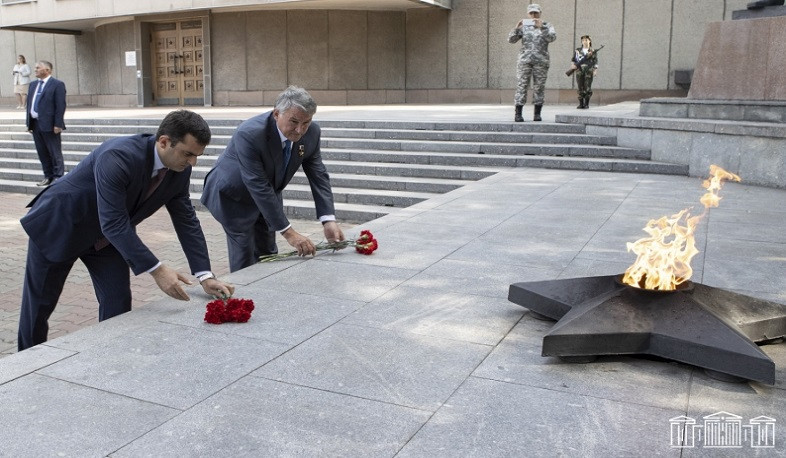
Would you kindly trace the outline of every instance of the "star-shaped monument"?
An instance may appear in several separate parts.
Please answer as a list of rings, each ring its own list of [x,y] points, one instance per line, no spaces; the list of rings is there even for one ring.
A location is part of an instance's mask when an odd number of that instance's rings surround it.
[[[779,340],[786,335],[786,305],[696,283],[687,282],[675,291],[655,291],[636,288],[620,283],[621,275],[611,275],[511,284],[508,299],[558,323],[544,336],[542,355],[562,357],[570,361],[602,355],[650,355],[698,366],[718,375],[761,382],[775,384],[775,363],[756,345]]]

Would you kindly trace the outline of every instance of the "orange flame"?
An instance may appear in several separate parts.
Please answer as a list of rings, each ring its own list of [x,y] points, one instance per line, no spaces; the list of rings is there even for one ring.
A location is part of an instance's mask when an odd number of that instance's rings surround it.
[[[672,291],[691,277],[693,272],[690,263],[693,257],[700,252],[695,247],[694,231],[698,223],[706,214],[710,207],[717,207],[721,199],[718,195],[724,180],[741,181],[740,177],[715,165],[710,166],[710,177],[701,184],[708,191],[699,199],[705,209],[701,215],[691,216],[687,208],[671,216],[649,221],[643,230],[650,236],[642,238],[633,243],[626,243],[627,251],[637,254],[637,260],[626,271],[622,279],[623,283],[636,287],[653,290]]]

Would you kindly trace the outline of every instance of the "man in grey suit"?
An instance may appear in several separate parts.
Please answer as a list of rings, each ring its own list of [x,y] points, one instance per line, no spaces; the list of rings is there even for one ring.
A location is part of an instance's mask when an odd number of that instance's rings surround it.
[[[150,273],[160,289],[173,298],[190,300],[180,283],[191,284],[186,276],[161,263],[136,234],[136,226],[165,205],[192,271],[199,280],[205,292],[213,296],[229,297],[234,293],[234,287],[216,279],[211,270],[206,241],[190,199],[189,191],[191,170],[209,142],[211,135],[208,125],[198,114],[182,109],[166,115],[155,135],[142,134],[108,140],[93,151],[68,174],[41,192],[30,204],[31,209],[20,221],[29,238],[28,250],[19,326],[18,351],[47,341],[48,319],[54,310],[70,270],[77,259],[81,259],[89,271],[99,303],[99,321],[130,311],[132,303],[129,268],[136,274]]]
[[[310,94],[302,88],[291,86],[280,94],[272,111],[251,118],[240,125],[213,168],[206,177],[201,201],[222,225],[227,236],[230,271],[236,271],[254,264],[259,256],[276,253],[275,232],[279,232],[300,256],[314,255],[317,249],[312,241],[295,231],[285,215],[282,192],[301,165],[309,181],[316,208],[317,216],[323,224],[324,235],[328,242],[343,241],[344,236],[335,219],[333,196],[328,174],[321,157],[319,126],[311,122],[317,106]]]

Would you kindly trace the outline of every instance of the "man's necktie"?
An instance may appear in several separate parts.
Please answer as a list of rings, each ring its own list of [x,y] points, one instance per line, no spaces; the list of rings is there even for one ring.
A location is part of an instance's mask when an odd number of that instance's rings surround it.
[[[162,182],[169,168],[163,168],[159,169],[156,175],[152,177],[144,196],[143,202],[147,200],[153,193]],[[109,241],[104,236],[95,242],[94,247],[95,251],[99,251],[109,245]]]
[[[38,113],[38,107],[42,92],[44,85],[43,80],[39,80],[39,82],[37,86],[36,94],[33,106],[33,110]]]
[[[291,155],[291,149],[292,143],[291,141],[287,139],[284,143],[283,154],[283,174],[286,175],[286,172]]]
[[[162,182],[169,168],[160,168],[156,175],[152,177],[151,182],[150,182],[143,200],[147,200],[153,193]]]

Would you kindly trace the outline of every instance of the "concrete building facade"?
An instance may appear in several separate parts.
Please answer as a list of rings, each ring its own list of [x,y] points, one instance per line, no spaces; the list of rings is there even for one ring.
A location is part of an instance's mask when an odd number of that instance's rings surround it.
[[[49,59],[54,65],[54,75],[67,83],[69,105],[118,106],[192,105],[270,105],[278,93],[290,83],[308,88],[322,104],[453,103],[512,103],[518,45],[508,43],[507,34],[525,14],[528,0],[171,0],[163,3],[150,0],[2,0],[0,7],[0,61],[12,68],[17,54],[24,54],[30,62]],[[555,25],[558,37],[550,46],[551,64],[547,85],[547,103],[575,102],[575,81],[564,74],[581,34],[591,34],[595,46],[603,45],[593,101],[605,103],[655,96],[684,96],[688,89],[674,82],[674,72],[694,68],[707,23],[730,19],[732,11],[745,8],[746,0],[540,0],[544,19]],[[14,103],[11,75],[0,80],[0,98],[7,104]]]

